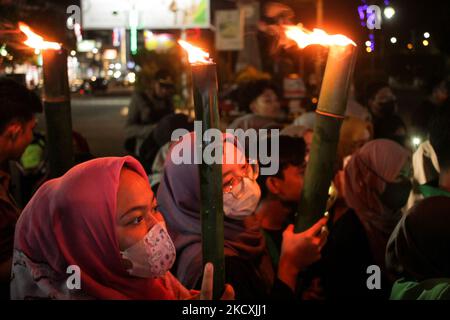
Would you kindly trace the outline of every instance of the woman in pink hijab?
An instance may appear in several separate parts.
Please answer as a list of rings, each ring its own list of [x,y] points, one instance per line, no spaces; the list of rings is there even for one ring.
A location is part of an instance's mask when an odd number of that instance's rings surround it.
[[[86,162],[73,168],[62,177],[48,181],[37,192],[24,210],[17,224],[15,237],[11,289],[11,299],[185,299],[192,298],[194,293],[183,287],[169,271],[175,259],[175,248],[166,230],[164,222],[156,207],[156,201],[149,184],[146,173],[138,161],[131,157],[103,158]],[[209,284],[212,274],[211,264],[206,264],[204,283]],[[234,295],[228,285],[223,298],[230,298]],[[200,298],[209,298],[201,293]]]

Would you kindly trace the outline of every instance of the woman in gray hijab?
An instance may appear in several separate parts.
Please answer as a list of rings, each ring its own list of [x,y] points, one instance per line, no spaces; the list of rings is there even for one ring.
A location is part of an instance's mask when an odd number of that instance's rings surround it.
[[[244,155],[235,141],[235,136],[224,135],[224,160],[232,159],[225,156],[230,152],[236,155],[234,164],[222,164],[224,197],[224,243],[226,282],[232,285],[238,299],[292,298],[297,276],[300,271],[320,258],[320,250],[326,240],[326,235],[318,235],[326,221],[321,220],[312,228],[304,233],[294,234],[291,226],[285,232],[278,276],[275,277],[258,221],[254,215],[260,196],[260,189],[256,182],[256,168],[248,164],[245,160],[238,164]],[[198,287],[202,272],[202,254],[200,212],[200,189],[198,165],[191,161],[192,164],[175,164],[173,154],[181,150],[189,150],[193,158],[195,135],[191,133],[182,137],[181,141],[173,146],[166,160],[164,176],[159,187],[157,198],[160,208],[177,251],[177,259],[174,271],[180,281],[187,286]],[[292,275],[293,282],[285,277]],[[240,192],[240,196],[235,198],[236,192]]]

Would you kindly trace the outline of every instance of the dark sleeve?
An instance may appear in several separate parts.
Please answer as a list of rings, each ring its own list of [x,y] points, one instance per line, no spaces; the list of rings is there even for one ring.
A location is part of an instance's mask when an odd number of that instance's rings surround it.
[[[127,137],[136,137],[146,139],[155,126],[154,124],[143,124],[141,117],[141,110],[145,103],[144,98],[139,93],[135,93],[132,97],[131,102],[130,100],[128,115],[126,123],[125,132]]]
[[[268,290],[264,286],[258,276],[252,263],[237,256],[225,256],[225,281],[233,287],[236,295],[236,300],[263,299],[267,299]]]
[[[283,301],[290,300],[295,300],[295,296],[294,293],[289,286],[276,277],[269,297],[270,300],[285,300]]]
[[[140,124],[139,117],[139,111],[140,107],[139,105],[141,104],[139,95],[136,92],[132,97],[129,105],[129,109],[127,119],[127,125],[133,125]]]
[[[412,113],[411,118],[411,123],[415,130],[419,133],[425,135],[428,129],[428,123],[433,113],[435,108],[434,107],[431,103],[427,101],[423,101],[416,109],[415,107],[415,112]]]
[[[369,290],[366,283],[368,276],[366,272],[368,266],[374,264],[368,240],[364,230],[356,215],[353,211],[349,211],[337,221],[331,233],[327,243],[322,252],[322,259],[320,264],[321,282],[327,299],[359,299],[372,298],[378,294],[377,290]]]
[[[17,218],[14,212],[10,212],[7,207],[0,200],[0,263],[6,262],[12,257],[14,241],[14,234],[16,222]]]
[[[226,278],[226,282],[233,286],[236,296],[236,300],[247,300],[251,299],[256,300],[293,300],[295,297],[293,291],[285,284],[277,278],[275,278],[272,288],[265,287],[258,275],[252,263],[239,257],[225,257]]]

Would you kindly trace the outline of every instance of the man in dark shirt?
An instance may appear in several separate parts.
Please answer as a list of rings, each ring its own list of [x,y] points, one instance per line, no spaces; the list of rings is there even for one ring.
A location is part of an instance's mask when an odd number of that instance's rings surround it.
[[[164,117],[174,112],[173,107],[172,98],[174,90],[174,82],[169,72],[165,70],[159,70],[156,74],[151,87],[143,91],[136,91],[133,95],[129,107],[128,118],[126,124],[126,136],[127,138],[125,147],[130,152],[138,155],[140,147],[144,141],[150,134],[160,120]]]
[[[387,139],[395,141],[402,145],[405,145],[407,132],[407,128],[402,118],[398,112],[398,108],[397,97],[387,82],[377,81],[368,84],[365,90],[365,102],[368,109],[369,109],[374,130],[374,139]]]
[[[262,230],[266,240],[266,245],[272,260],[273,265],[275,269],[277,268],[282,240],[282,234],[288,224],[293,223],[293,219],[296,212],[298,203],[303,185],[305,166],[306,166],[305,159],[306,146],[302,138],[295,138],[287,136],[279,136],[279,169],[277,173],[273,175],[259,175],[258,180],[262,193],[261,200],[256,212],[261,222]],[[272,150],[268,146],[267,150]]]
[[[10,185],[10,177],[8,173],[8,162],[12,160],[18,160],[33,138],[33,129],[36,122],[34,114],[42,111],[42,106],[38,97],[32,92],[23,86],[10,79],[0,78],[0,299],[9,299],[9,285],[13,250],[15,225],[20,213],[20,211],[11,195],[9,191]]]
[[[426,87],[428,96],[415,111],[412,116],[412,124],[417,134],[419,134],[423,139],[427,139],[429,122],[434,114],[442,107],[448,102],[448,85],[444,78],[437,77],[429,81]]]

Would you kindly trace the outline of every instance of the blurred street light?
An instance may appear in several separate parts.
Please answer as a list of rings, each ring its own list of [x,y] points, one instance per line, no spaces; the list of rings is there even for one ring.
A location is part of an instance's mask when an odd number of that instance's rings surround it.
[[[391,37],[390,42],[393,44],[397,43],[397,38],[395,37]]]
[[[127,79],[129,82],[130,83],[135,83],[136,79],[136,74],[133,72],[131,72],[127,74]]]
[[[390,6],[387,6],[384,10],[384,15],[386,18],[387,19],[391,19],[395,14],[396,13],[394,8]]]
[[[116,79],[120,78],[121,74],[121,71],[117,71],[113,73],[115,74],[113,75],[115,79]]]
[[[5,46],[2,46],[0,49],[0,55],[4,57],[6,57],[8,54],[7,49],[6,51]]]
[[[369,39],[368,41],[365,42],[365,44],[367,47],[371,47],[372,43]]]
[[[428,46],[429,45],[429,41],[427,40],[423,40],[423,42],[422,42],[424,46]]]
[[[408,43],[407,46],[408,49],[411,50],[413,49],[413,45],[410,43]]]
[[[426,39],[430,38],[430,33],[429,32],[425,32],[424,34],[424,38]]]

